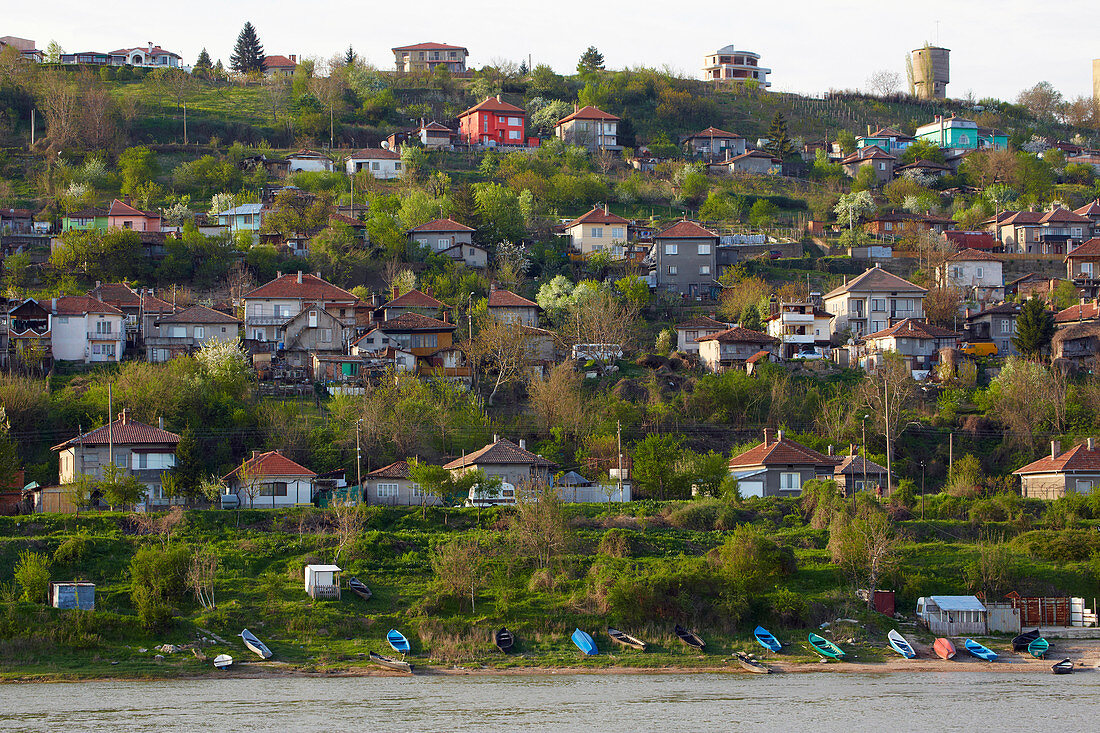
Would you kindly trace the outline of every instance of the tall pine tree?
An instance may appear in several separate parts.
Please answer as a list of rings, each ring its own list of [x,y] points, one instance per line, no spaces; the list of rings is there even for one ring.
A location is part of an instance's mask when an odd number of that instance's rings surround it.
[[[206,48],[203,47],[193,68],[192,73],[195,77],[209,79],[211,75],[213,67],[211,58]]]
[[[1025,302],[1016,321],[1016,334],[1010,339],[1019,352],[1029,358],[1036,359],[1040,357],[1043,350],[1049,346],[1055,331],[1054,315],[1039,298],[1032,297]]]
[[[777,112],[772,122],[767,135],[769,141],[766,149],[774,155],[782,160],[786,161],[795,151],[787,130],[787,122],[781,112]]]
[[[236,42],[233,54],[230,59],[231,69],[243,74],[255,72],[263,73],[266,69],[264,61],[265,56],[263,47],[259,39],[255,28],[250,22],[246,22],[241,31]]]
[[[604,69],[604,56],[593,46],[589,46],[581,56],[578,63],[577,68],[578,73],[585,73],[598,71]]]
[[[344,57],[345,64],[349,66],[353,65],[356,61],[356,55],[353,49],[352,45],[349,44]]]

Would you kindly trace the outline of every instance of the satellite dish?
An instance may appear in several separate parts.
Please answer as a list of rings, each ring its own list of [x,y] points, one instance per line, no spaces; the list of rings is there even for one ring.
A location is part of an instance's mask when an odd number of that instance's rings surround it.
[[[383,149],[388,149],[389,145],[388,141],[382,141],[379,146]]]

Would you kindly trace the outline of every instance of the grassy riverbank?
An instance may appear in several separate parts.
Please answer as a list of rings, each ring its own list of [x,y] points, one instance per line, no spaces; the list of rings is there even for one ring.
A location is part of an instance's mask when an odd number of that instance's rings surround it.
[[[762,622],[790,645],[781,658],[786,666],[817,662],[805,644],[807,630],[829,620],[830,634],[857,662],[875,664],[889,658],[883,639],[895,621],[860,608],[826,548],[829,533],[804,525],[797,501],[767,501],[731,507],[714,502],[642,503],[610,507],[565,506],[560,524],[539,530],[556,540],[543,556],[536,537],[524,537],[510,510],[367,508],[358,532],[341,547],[335,517],[322,510],[189,511],[169,533],[148,533],[130,515],[118,513],[0,518],[0,679],[182,676],[215,673],[209,661],[199,661],[190,648],[197,647],[210,659],[223,651],[248,664],[241,671],[345,673],[369,667],[367,651],[386,652],[384,634],[398,627],[413,644],[409,661],[420,668],[507,672],[523,669],[710,669],[737,666],[730,659],[737,650],[757,650],[750,629]],[[1073,554],[1053,540],[1075,535],[1015,525],[899,521],[905,535],[895,570],[880,585],[898,590],[898,609],[909,614],[918,595],[967,592],[986,546],[976,540],[997,528],[1012,587],[1024,594],[1095,595],[1090,554]],[[180,577],[167,601],[167,621],[154,631],[144,627],[131,594],[131,560],[143,546],[189,554],[208,552],[218,557],[214,609],[203,609]],[[25,549],[52,557],[51,579],[95,581],[98,601],[94,612],[62,612],[18,599],[11,571]],[[375,591],[369,602],[346,592],[341,600],[310,600],[303,591],[303,565],[334,561]],[[755,536],[736,529],[748,521],[759,530],[778,570],[758,579],[737,568],[734,547]],[[454,547],[473,552],[473,601],[440,579],[455,570]],[[603,632],[610,624],[646,639],[652,645],[645,654],[613,645]],[[260,665],[235,636],[247,626],[274,651],[274,660]],[[705,655],[684,647],[671,632],[675,622],[697,628],[708,642]],[[491,629],[506,624],[518,636],[515,653],[504,657],[491,646]],[[578,626],[596,635],[600,656],[584,658],[568,638]],[[156,661],[157,648],[166,643],[185,648]],[[903,628],[919,644],[932,639]],[[203,643],[214,634],[229,643]],[[992,640],[993,648],[1004,649],[1005,640]]]

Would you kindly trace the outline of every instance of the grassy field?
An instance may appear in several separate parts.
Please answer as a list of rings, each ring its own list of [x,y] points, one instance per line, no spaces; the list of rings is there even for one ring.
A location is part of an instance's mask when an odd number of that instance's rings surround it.
[[[795,642],[783,655],[786,662],[815,661],[804,643],[808,629],[832,621],[834,637],[861,662],[883,659],[885,634],[896,622],[860,608],[826,552],[827,532],[796,525],[793,503],[780,502],[762,510],[742,507],[737,516],[767,528],[778,545],[792,548],[798,569],[758,596],[707,604],[706,555],[727,540],[728,531],[684,528],[683,503],[656,505],[645,502],[612,508],[570,506],[573,539],[568,550],[540,569],[512,543],[505,510],[368,508],[361,533],[339,559],[329,514],[320,510],[190,511],[168,537],[138,534],[131,516],[121,513],[0,518],[0,679],[168,676],[215,673],[209,661],[200,661],[189,649],[154,660],[160,645],[198,646],[209,659],[224,652],[259,669],[236,635],[249,627],[274,651],[274,660],[262,666],[279,670],[341,672],[367,666],[367,651],[386,652],[385,632],[396,627],[410,639],[414,666],[473,668],[566,667],[709,668],[731,666],[734,651],[756,649],[750,629],[763,622],[784,642]],[[174,620],[164,631],[144,630],[130,596],[130,559],[141,546],[210,549],[220,558],[215,609],[203,610],[188,591],[171,598]],[[898,571],[883,584],[898,589],[898,611],[909,612],[917,595],[968,592],[966,573],[978,557],[974,528],[963,522],[911,522]],[[26,548],[57,557],[50,575],[55,580],[91,580],[97,584],[96,612],[64,612],[18,600],[10,571]],[[1088,561],[1062,562],[1031,557],[1009,542],[1020,592],[1095,595],[1095,581]],[[437,545],[457,539],[477,540],[485,564],[475,603],[439,593],[431,561]],[[347,592],[341,600],[311,600],[303,591],[304,564],[335,561],[375,591],[369,603]],[[612,624],[650,642],[646,653],[613,646],[603,631]],[[697,628],[708,642],[705,655],[686,648],[671,632],[676,622]],[[601,656],[581,657],[568,638],[578,625],[596,636]],[[505,624],[517,635],[516,652],[505,657],[492,647],[491,632]],[[614,599],[616,581],[642,579],[637,598]],[[607,538],[612,531],[626,538],[627,552],[609,556]],[[662,588],[660,599],[642,598],[650,588]],[[856,618],[860,623],[835,626],[836,618]],[[230,643],[204,644],[212,633]],[[794,612],[780,598],[798,598]]]

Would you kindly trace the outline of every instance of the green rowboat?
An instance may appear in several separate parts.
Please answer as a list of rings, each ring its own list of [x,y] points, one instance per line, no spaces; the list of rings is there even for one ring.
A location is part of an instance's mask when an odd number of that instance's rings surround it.
[[[1044,658],[1049,648],[1049,643],[1045,638],[1039,637],[1028,644],[1028,651],[1033,657],[1041,659]]]
[[[809,644],[817,653],[826,658],[839,659],[845,655],[845,652],[832,642],[816,634],[811,632],[808,637]]]

